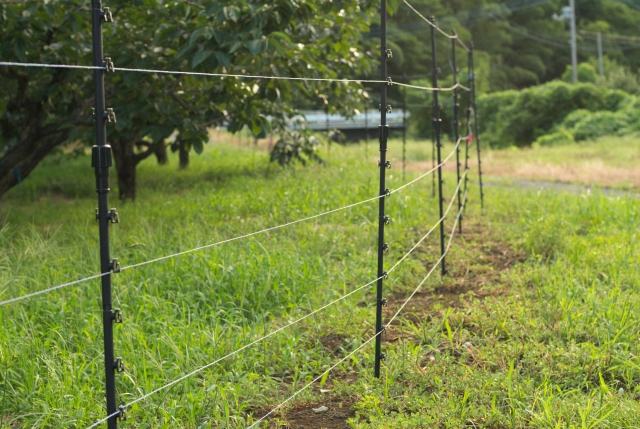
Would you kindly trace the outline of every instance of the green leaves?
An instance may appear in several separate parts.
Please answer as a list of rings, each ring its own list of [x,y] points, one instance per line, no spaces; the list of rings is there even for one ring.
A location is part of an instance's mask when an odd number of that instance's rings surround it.
[[[192,60],[192,67],[195,68],[209,57],[212,53],[213,52],[206,50],[202,50],[204,51],[198,51],[194,56]]]
[[[250,54],[255,55],[261,52],[262,48],[262,40],[253,40],[248,42],[247,41],[246,45],[250,53]]]

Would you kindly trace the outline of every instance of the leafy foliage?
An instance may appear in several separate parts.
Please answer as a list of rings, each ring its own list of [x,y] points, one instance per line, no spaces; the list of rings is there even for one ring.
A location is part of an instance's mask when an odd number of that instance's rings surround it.
[[[576,142],[573,135],[564,128],[561,128],[559,131],[539,137],[533,144],[533,146],[557,146],[571,144]]]
[[[113,12],[115,23],[104,25],[105,56],[113,59],[117,72],[107,74],[107,105],[115,109],[118,120],[108,131],[118,170],[121,195],[135,197],[122,188],[130,186],[119,173],[132,169],[170,135],[177,134],[184,147],[201,152],[208,139],[208,127],[226,123],[233,133],[247,126],[257,135],[268,126],[267,116],[271,117],[275,127],[284,127],[288,118],[294,114],[292,99],[311,97],[329,100],[346,111],[360,105],[367,94],[357,85],[301,81],[280,81],[265,79],[210,78],[196,76],[118,71],[118,67],[149,69],[322,78],[331,78],[368,72],[371,64],[369,57],[355,47],[375,12],[375,4],[369,0],[348,2],[279,0],[266,3],[255,0],[234,0],[189,2],[161,0],[113,1],[104,2]],[[51,135],[61,135],[58,143],[78,139],[91,143],[92,74],[82,70],[25,69],[2,68],[3,89],[0,93],[0,150],[9,151],[28,139],[37,141]],[[0,59],[7,61],[64,64],[91,64],[90,13],[84,2],[73,0],[62,5],[30,3],[0,4]],[[33,131],[27,135],[33,121]]]
[[[510,91],[485,95],[479,98],[479,110],[482,114],[483,140],[494,147],[517,146],[528,146],[539,137],[550,132],[567,118],[569,114],[579,109],[590,111],[616,111],[629,103],[633,99],[630,95],[618,90],[613,90],[587,83],[571,84],[560,81],[556,81],[519,91]],[[565,123],[565,128],[570,129],[573,124]]]
[[[282,166],[290,165],[293,161],[297,161],[306,166],[308,160],[314,161],[324,165],[325,161],[316,154],[320,143],[318,138],[306,130],[293,130],[291,131],[286,131],[282,137],[276,142],[271,152],[270,157],[270,162],[276,162]]]

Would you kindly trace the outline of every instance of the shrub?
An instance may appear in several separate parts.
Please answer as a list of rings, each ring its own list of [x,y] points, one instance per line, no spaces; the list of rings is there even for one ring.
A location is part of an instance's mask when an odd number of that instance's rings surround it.
[[[576,141],[592,139],[605,135],[626,134],[629,121],[625,112],[614,112],[606,111],[590,112],[582,110],[575,112],[577,117],[572,117],[573,113],[567,117],[565,123],[572,123],[571,132]]]
[[[632,103],[635,98],[619,90],[612,90],[589,83],[571,84],[559,81],[554,81],[542,85],[525,89],[521,91],[508,91],[490,94],[479,97],[478,106],[481,121],[482,139],[493,147],[507,147],[513,145],[520,147],[531,145],[536,139],[549,133],[561,124],[569,114],[580,109],[588,111],[617,111]],[[564,126],[571,132],[570,127]]]
[[[577,78],[578,82],[595,83],[599,80],[599,76],[594,66],[588,63],[579,63],[577,70]],[[572,66],[568,65],[562,75],[562,80],[566,82],[572,82]]]
[[[533,145],[536,146],[556,146],[574,144],[575,142],[574,136],[564,128],[561,128],[560,130],[554,133],[542,136],[537,138]]]

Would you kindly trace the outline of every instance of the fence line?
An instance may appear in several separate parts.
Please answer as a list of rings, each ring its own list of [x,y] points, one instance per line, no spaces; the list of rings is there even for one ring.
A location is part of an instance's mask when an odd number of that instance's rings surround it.
[[[112,72],[118,71],[163,74],[227,78],[244,79],[258,79],[292,81],[344,83],[356,83],[360,84],[365,83],[379,83],[404,87],[428,91],[451,91],[458,86],[470,92],[470,89],[460,84],[449,87],[442,88],[438,87],[428,87],[416,85],[412,85],[394,81],[390,78],[386,80],[350,79],[344,78],[323,78],[253,75],[216,73],[160,70],[158,69],[143,69],[118,67],[70,65],[58,64],[30,63],[12,62],[0,62],[0,66],[33,67],[41,68],[72,69],[100,70]]]
[[[160,257],[130,265],[121,267],[119,271],[122,271],[147,265],[164,260],[203,250],[217,246],[279,229],[299,223],[317,218],[386,197],[386,194],[364,200],[314,215],[257,231],[201,246],[191,249]],[[17,297],[2,301],[0,301],[0,307],[6,305],[74,285],[99,278],[111,274],[111,271],[94,275],[52,287]],[[438,165],[420,176],[394,190],[389,191],[389,195],[393,194],[411,185],[435,171],[438,167]],[[455,151],[454,149],[439,166],[444,165],[451,157]],[[460,141],[456,143],[459,145]]]
[[[59,68],[94,70],[96,144],[92,149],[92,166],[95,170],[99,208],[97,212],[100,234],[100,259],[101,273],[92,276],[0,302],[1,306],[97,278],[102,279],[102,297],[106,402],[107,416],[86,428],[92,429],[106,422],[109,429],[117,429],[117,420],[125,417],[127,408],[192,376],[290,327],[376,283],[376,313],[375,334],[324,372],[250,426],[253,428],[369,343],[375,340],[375,361],[374,376],[379,379],[381,362],[384,358],[381,348],[381,336],[442,262],[442,275],[446,275],[445,258],[450,249],[456,229],[467,202],[468,167],[461,176],[458,163],[458,180],[455,192],[447,207],[443,211],[442,167],[455,153],[459,155],[459,146],[465,137],[457,137],[454,149],[445,159],[441,160],[439,92],[454,91],[454,99],[459,88],[469,92],[469,101],[473,106],[475,131],[477,136],[478,125],[473,58],[473,43],[468,48],[453,30],[450,36],[436,24],[434,17],[426,18],[406,0],[405,4],[431,26],[431,40],[433,75],[431,87],[395,82],[387,75],[387,60],[392,57],[391,49],[387,49],[386,0],[381,0],[381,80],[298,77],[193,72],[115,67],[110,58],[103,58],[102,33],[103,22],[110,22],[108,9],[102,9],[101,0],[91,0],[92,22],[93,66],[8,62],[0,62],[0,66]],[[106,140],[106,120],[111,112],[105,108],[105,73],[114,71],[213,77],[221,78],[281,80],[306,82],[363,83],[380,84],[380,159],[378,165],[380,176],[380,187],[378,196],[318,214],[217,242],[123,267],[114,259],[110,260],[109,223],[117,223],[116,209],[108,210],[109,172],[111,165],[111,149]],[[379,201],[378,247],[378,270],[376,279],[269,333],[136,399],[128,404],[117,407],[115,373],[124,371],[122,360],[114,358],[113,324],[123,321],[118,309],[112,309],[111,274],[194,252],[282,228],[360,205],[375,200]],[[438,165],[433,164],[432,169],[393,191],[385,187],[386,169],[392,167],[386,157],[389,129],[386,122],[386,114],[392,110],[387,103],[387,89],[391,85],[433,92],[434,137],[437,142]],[[384,230],[390,219],[385,213],[385,198],[411,185],[435,171],[438,171],[439,191],[439,219],[423,237],[388,270],[384,271],[384,253],[390,248],[384,241]],[[440,257],[416,288],[384,326],[382,324],[383,282],[438,226],[440,230]],[[465,87],[454,77],[453,87],[439,88],[437,77],[438,70],[436,57],[435,30],[452,41],[455,55],[455,43],[459,44],[469,53],[470,87]],[[458,211],[446,247],[444,227],[445,220],[458,196]],[[481,206],[484,207],[480,153],[478,146],[478,159]],[[460,192],[465,183],[464,199],[460,203]]]
[[[325,371],[278,405],[250,426],[247,429],[251,429],[264,420],[270,415],[285,405],[301,393],[338,366],[373,340],[383,334],[388,326],[393,322],[409,302],[415,295],[435,270],[440,262],[449,250],[455,231],[459,219],[463,210],[463,206],[457,213],[445,253],[439,258],[413,292],[404,302],[398,310],[389,320],[384,330],[376,333],[370,338],[354,350],[341,359]],[[463,201],[466,202],[466,193]]]
[[[226,355],[164,385],[140,397],[133,401],[121,406],[119,410],[107,416],[91,425],[86,429],[91,429],[106,421],[111,418],[120,414],[129,407],[194,375],[195,375],[212,366],[235,355],[240,352],[310,317],[360,291],[385,277],[396,269],[444,220],[448,214],[455,200],[455,196],[463,183],[461,179],[458,184],[444,216],[440,218],[422,238],[409,250],[382,276],[373,280],[368,283],[363,285],[319,308],[257,339]]]
[[[449,35],[433,22],[432,22],[427,18],[422,15],[417,9],[406,0],[402,1],[414,12],[422,19],[426,22],[436,30],[446,37],[450,39],[454,39],[458,43],[468,52],[470,48],[459,39],[458,35]]]

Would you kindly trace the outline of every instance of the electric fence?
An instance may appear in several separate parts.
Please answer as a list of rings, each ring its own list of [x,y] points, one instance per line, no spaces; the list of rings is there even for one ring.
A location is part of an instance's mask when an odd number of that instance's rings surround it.
[[[282,403],[254,423],[254,427],[366,345],[375,340],[374,376],[379,379],[385,356],[382,350],[382,337],[384,333],[439,265],[443,275],[447,274],[445,257],[449,251],[457,226],[462,233],[462,214],[466,206],[469,165],[469,139],[473,139],[471,132],[471,110],[473,114],[475,137],[478,141],[477,149],[481,206],[484,208],[475,74],[473,58],[473,44],[467,46],[453,29],[450,36],[437,25],[434,17],[426,18],[407,1],[403,0],[406,5],[430,25],[431,37],[432,77],[431,87],[411,84],[404,77],[402,82],[394,82],[387,72],[387,64],[393,57],[387,42],[387,15],[386,0],[381,0],[380,29],[380,79],[319,78],[299,76],[274,76],[254,74],[208,73],[169,70],[116,67],[112,60],[103,56],[103,24],[113,22],[112,13],[98,0],[91,0],[93,66],[18,62],[0,62],[0,67],[29,67],[92,70],[94,77],[94,98],[95,144],[92,149],[91,163],[95,171],[96,188],[98,203],[95,216],[98,223],[100,260],[100,273],[2,301],[0,307],[96,279],[101,280],[103,338],[105,379],[106,417],[92,424],[88,429],[107,423],[108,429],[117,429],[118,420],[124,419],[128,408],[197,374],[255,345],[375,284],[376,308],[374,335]],[[112,163],[111,149],[107,139],[107,125],[116,122],[115,110],[106,107],[105,75],[123,72],[198,76],[205,78],[302,81],[353,84],[380,84],[379,164],[379,195],[361,201],[278,225],[153,259],[124,266],[110,254],[110,225],[120,221],[117,210],[108,206],[109,174]],[[276,230],[358,206],[373,201],[378,201],[377,272],[374,279],[307,314],[221,357],[147,393],[128,403],[117,406],[116,374],[124,371],[124,360],[115,357],[114,342],[114,324],[123,322],[123,313],[112,305],[112,274],[195,252]],[[402,88],[403,129],[402,174],[404,180],[406,165],[406,89],[432,91],[432,138],[433,152],[431,169],[394,190],[386,188],[386,170],[392,167],[387,155],[389,135],[387,116],[393,108],[388,102],[388,88],[395,85]],[[429,175],[437,172],[439,220],[389,269],[385,271],[385,254],[389,249],[389,244],[385,242],[385,227],[391,223],[385,207],[386,198]],[[382,307],[387,304],[384,294],[384,282],[393,271],[415,251],[436,229],[439,229],[440,257],[414,291],[387,323],[383,324]],[[453,131],[454,149],[446,158],[442,158],[441,128],[439,92],[451,91],[453,99]],[[436,47],[436,32],[450,39],[453,56],[453,84],[449,87],[439,86]],[[443,167],[455,153],[457,185],[446,209],[444,208],[443,183]],[[468,52],[468,61],[470,86],[466,87],[459,82],[456,60],[456,44]],[[467,137],[459,137],[459,88],[468,93],[467,124]],[[457,200],[457,214],[447,241],[444,224],[453,204]],[[466,140],[464,173],[460,171],[460,143]],[[368,141],[368,115],[366,119],[366,136]],[[432,190],[435,196],[435,181]]]

